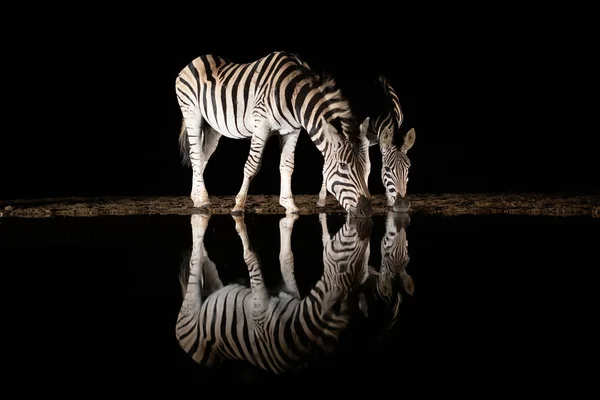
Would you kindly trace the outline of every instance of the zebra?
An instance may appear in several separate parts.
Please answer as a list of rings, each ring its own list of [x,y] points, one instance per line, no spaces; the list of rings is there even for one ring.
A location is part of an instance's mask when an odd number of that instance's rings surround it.
[[[294,266],[291,248],[291,235],[294,222],[298,216],[287,215],[280,220],[280,259],[284,284],[280,291],[274,296],[268,292],[263,280],[260,260],[250,244],[243,216],[234,215],[235,227],[244,248],[244,260],[248,268],[250,280],[250,287],[236,283],[223,286],[209,295],[203,290],[202,283],[219,281],[215,269],[201,270],[206,264],[198,260],[199,251],[193,252],[189,265],[189,278],[186,286],[182,286],[184,297],[176,325],[176,337],[184,351],[202,366],[213,366],[224,360],[241,360],[270,373],[279,374],[304,368],[316,355],[332,353],[338,343],[339,337],[349,324],[351,308],[346,300],[349,294],[367,279],[368,245],[373,224],[370,218],[347,218],[346,222],[333,238],[324,241],[323,256],[324,270],[322,276],[306,296],[300,298],[293,274]],[[203,246],[196,243],[203,235],[194,232],[194,247],[199,249]],[[191,226],[198,231],[207,227]],[[210,279],[206,278],[207,273],[215,275]]]
[[[233,215],[243,213],[250,183],[259,171],[267,140],[276,133],[280,141],[280,191],[279,204],[285,208],[286,213],[298,213],[291,190],[291,179],[294,168],[295,148],[300,132],[304,129],[324,158],[323,171],[324,184],[348,213],[361,217],[370,217],[373,213],[365,172],[367,167],[362,148],[369,145],[357,123],[347,101],[331,76],[320,76],[296,55],[281,51],[276,51],[250,63],[238,64],[216,55],[208,54],[197,57],[181,70],[176,79],[175,91],[182,116],[179,145],[184,165],[192,166],[192,187],[190,196],[195,207],[210,208],[210,201],[204,180],[204,171],[222,136],[234,139],[250,139],[250,151],[244,167],[244,178],[231,211]]]
[[[398,97],[389,80],[385,75],[379,75],[379,82],[384,92],[386,103],[386,110],[373,119],[366,117],[360,125],[361,137],[366,137],[369,147],[379,143],[382,160],[381,176],[386,198],[387,206],[398,212],[408,212],[410,208],[410,201],[406,196],[408,180],[408,174],[411,164],[407,154],[414,144],[416,136],[415,128],[411,128],[404,137],[403,142],[399,148],[394,142],[394,136],[401,126],[403,119],[403,115]],[[317,204],[318,208],[324,206],[327,193],[325,181],[323,181]],[[367,146],[365,157],[369,158]]]

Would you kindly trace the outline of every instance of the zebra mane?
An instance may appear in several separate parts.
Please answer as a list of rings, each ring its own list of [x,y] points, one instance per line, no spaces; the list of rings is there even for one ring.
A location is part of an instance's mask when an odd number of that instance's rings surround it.
[[[350,129],[357,128],[356,120],[351,110],[350,104],[346,98],[342,95],[341,89],[338,88],[335,80],[332,74],[321,70],[320,74],[310,67],[308,63],[302,60],[298,54],[294,53],[286,53],[291,57],[295,59],[302,67],[306,69],[306,73],[313,78],[311,88],[317,88],[323,95],[329,106],[334,106],[338,109],[343,111],[336,113],[338,118],[343,121],[347,121],[344,125],[344,129]],[[352,125],[356,123],[356,127]]]
[[[359,135],[359,127],[348,100],[343,95],[341,90],[337,85],[333,76],[327,73],[315,74],[315,84],[324,97],[328,107],[336,109],[336,115],[333,119],[329,121],[336,129],[343,136],[354,146],[352,147],[358,149],[360,144]]]
[[[402,124],[403,116],[401,110],[399,99],[395,91],[391,85],[390,79],[384,75],[380,75],[378,79],[381,86],[383,90],[386,100],[387,106],[392,114],[396,124],[399,128]]]
[[[328,108],[334,108],[336,116],[329,121],[336,129],[340,135],[351,143],[353,149],[360,152],[360,144],[359,127],[348,100],[343,95],[332,74],[324,71],[318,72],[316,71],[296,53],[283,52],[296,61],[310,79],[310,85],[311,89],[317,89],[323,95]]]
[[[290,57],[294,58],[300,65],[310,71],[312,71],[312,69],[308,64],[308,63],[301,59],[299,55],[295,53],[287,53]]]

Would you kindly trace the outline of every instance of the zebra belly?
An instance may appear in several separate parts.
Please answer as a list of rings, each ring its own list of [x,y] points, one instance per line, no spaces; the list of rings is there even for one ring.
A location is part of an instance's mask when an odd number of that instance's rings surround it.
[[[269,326],[273,317],[278,324],[283,316],[290,313],[300,301],[287,294],[280,296],[271,296],[267,305],[265,304],[267,317],[261,327],[253,318],[253,312],[254,301],[251,288],[231,284],[230,288],[220,291],[219,295],[225,297],[219,301],[217,298],[215,304],[220,304],[215,311],[216,320],[209,319],[210,323],[215,323],[215,345],[214,349],[219,358],[246,362],[266,371],[277,374],[293,370],[300,367],[306,363],[305,355],[301,357],[282,354],[278,347],[294,346],[294,344],[281,342],[276,347],[275,343],[281,340],[278,334],[275,338]]]
[[[202,117],[209,126],[221,135],[231,139],[247,139],[251,138],[253,133],[252,131],[253,123],[252,117],[246,114],[243,119],[239,116],[235,117],[232,115],[228,115],[227,110],[218,109],[216,113],[202,108]]]

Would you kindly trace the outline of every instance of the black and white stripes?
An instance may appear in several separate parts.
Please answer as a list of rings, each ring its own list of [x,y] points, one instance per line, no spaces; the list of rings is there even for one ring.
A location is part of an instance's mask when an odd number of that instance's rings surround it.
[[[360,126],[361,137],[366,137],[368,145],[362,148],[366,164],[370,167],[368,147],[378,143],[382,159],[382,165],[381,176],[386,198],[387,205],[397,212],[407,212],[410,207],[410,203],[406,195],[410,162],[407,153],[414,143],[416,134],[414,128],[407,132],[400,147],[395,144],[394,137],[398,132],[404,119],[399,99],[389,80],[384,76],[379,76],[379,83],[383,91],[385,107],[383,111],[374,117],[366,117]],[[317,206],[324,206],[327,193],[325,182],[323,182],[319,195]]]
[[[386,98],[388,106],[388,110],[369,122],[370,135],[374,133],[380,148],[382,159],[382,168],[381,175],[388,205],[396,212],[407,212],[410,207],[410,202],[406,196],[409,170],[411,164],[407,154],[408,150],[413,146],[416,135],[414,128],[407,132],[400,147],[395,144],[394,137],[403,122],[403,115],[398,97],[389,80],[384,76],[380,76],[379,80]]]
[[[176,94],[183,118],[179,141],[184,159],[191,162],[193,173],[191,197],[195,207],[209,207],[210,203],[203,176],[206,165],[217,146],[221,136],[236,139],[251,139],[250,152],[244,168],[244,179],[237,196],[233,213],[243,213],[250,182],[260,169],[265,144],[272,134],[277,134],[281,139],[280,173],[281,177],[280,202],[288,214],[299,211],[294,203],[291,188],[296,143],[301,130],[305,130],[324,158],[323,173],[326,187],[347,211],[358,216],[372,216],[369,190],[365,178],[369,168],[362,151],[366,140],[354,118],[349,105],[332,79],[321,78],[296,56],[283,52],[274,52],[258,60],[244,64],[236,64],[216,55],[204,55],[195,59],[180,72],[176,80]]]
[[[348,295],[366,280],[369,242],[372,226],[371,219],[349,219],[331,239],[324,231],[323,240],[323,274],[305,297],[301,299],[295,285],[290,240],[295,216],[285,216],[280,222],[281,241],[280,258],[284,288],[276,294],[269,293],[264,283],[260,260],[250,244],[243,216],[234,216],[236,228],[244,249],[244,258],[250,278],[250,287],[237,284],[219,286],[218,273],[206,259],[202,244],[197,242],[203,238],[206,224],[192,222],[194,249],[188,271],[183,270],[182,284],[189,276],[187,285],[182,285],[184,297],[176,325],[176,336],[183,349],[198,363],[210,366],[221,360],[242,360],[270,372],[277,374],[294,370],[303,366],[316,355],[332,351],[349,322]],[[208,283],[217,290],[206,296],[203,287]],[[194,217],[206,222],[210,216]]]

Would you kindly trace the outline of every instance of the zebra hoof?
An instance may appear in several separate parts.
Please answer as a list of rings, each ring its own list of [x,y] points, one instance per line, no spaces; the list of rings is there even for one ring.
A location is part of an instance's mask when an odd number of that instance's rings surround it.
[[[286,214],[287,216],[294,215],[298,215],[299,213],[299,212],[298,208],[295,207],[293,208],[286,209]]]
[[[208,201],[193,201],[193,207],[196,208],[209,208],[211,205],[212,204]]]
[[[316,204],[317,207],[324,207],[325,205],[325,201],[323,200],[324,201],[319,200]]]
[[[239,217],[239,216],[243,216],[244,212],[245,211],[241,210],[232,209],[231,213],[233,217],[234,216]]]
[[[280,228],[292,228],[295,221],[299,219],[299,214],[297,213],[286,213],[285,217],[281,218],[280,223]]]
[[[200,214],[210,214],[211,212],[210,203],[206,203],[208,204],[204,204],[197,208],[200,209],[198,210]]]

